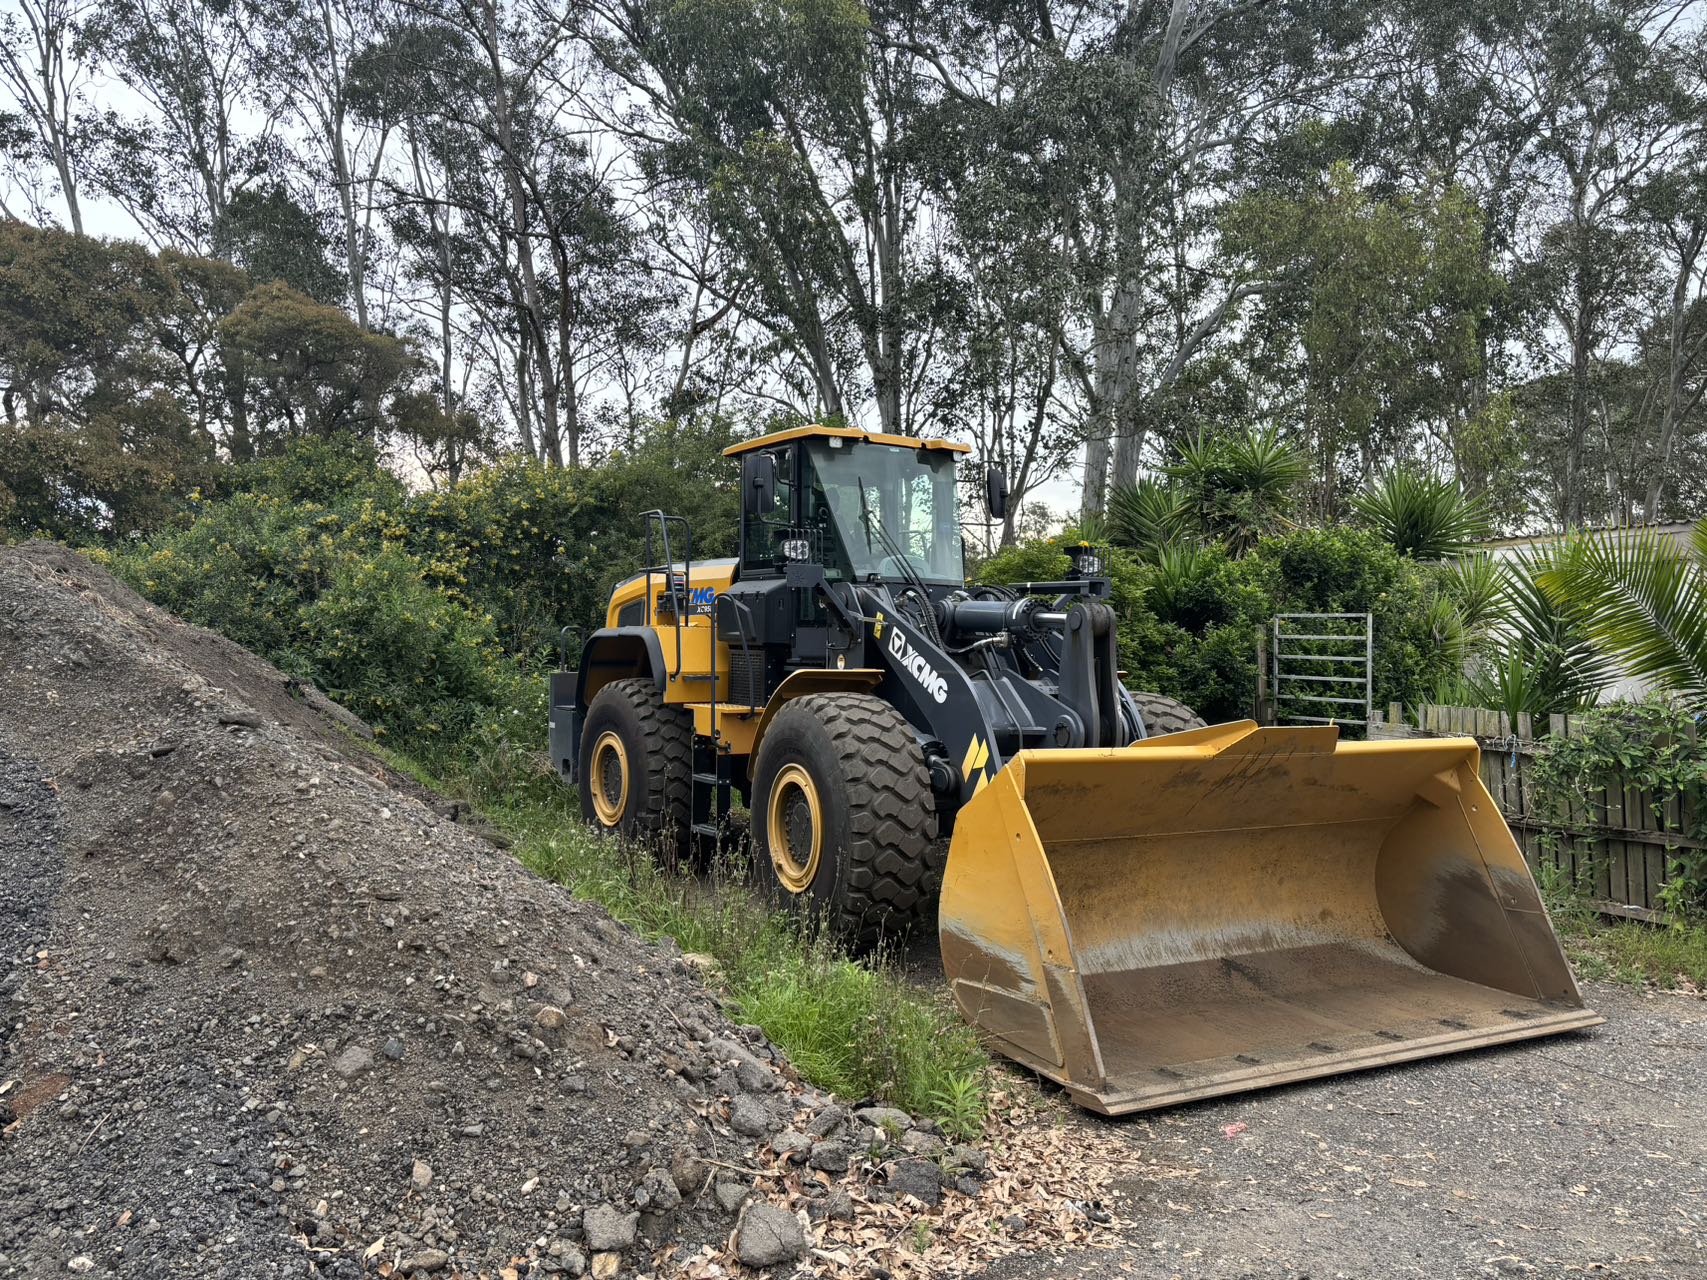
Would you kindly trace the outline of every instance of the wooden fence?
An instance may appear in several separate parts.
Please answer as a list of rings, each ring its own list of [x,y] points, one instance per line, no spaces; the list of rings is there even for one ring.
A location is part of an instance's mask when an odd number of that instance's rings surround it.
[[[1596,909],[1607,914],[1649,920],[1666,919],[1661,892],[1668,881],[1672,860],[1679,851],[1707,849],[1707,842],[1685,833],[1699,829],[1694,811],[1682,808],[1675,796],[1657,806],[1652,791],[1619,780],[1568,798],[1561,812],[1553,796],[1537,802],[1534,760],[1546,748],[1546,736],[1537,741],[1532,717],[1521,714],[1514,725],[1505,713],[1479,708],[1428,706],[1420,708],[1421,728],[1403,723],[1399,705],[1393,703],[1385,714],[1375,713],[1369,734],[1373,738],[1473,736],[1481,747],[1481,775],[1533,867],[1555,866],[1586,892]],[[1547,717],[1547,735],[1562,738],[1572,734],[1572,717],[1557,714]]]

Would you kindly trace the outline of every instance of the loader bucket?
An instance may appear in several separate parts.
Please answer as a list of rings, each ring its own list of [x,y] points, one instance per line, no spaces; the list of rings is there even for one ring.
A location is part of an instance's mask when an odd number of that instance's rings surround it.
[[[1022,751],[963,808],[956,823],[941,901],[940,934],[945,972],[960,1008],[1001,1053],[1061,1083],[1083,1106],[1117,1114],[1554,1033],[1602,1022],[1582,1000],[1521,852],[1478,776],[1478,748],[1469,738],[1339,743],[1336,728],[1265,727],[1242,722],[1151,738],[1121,749]]]

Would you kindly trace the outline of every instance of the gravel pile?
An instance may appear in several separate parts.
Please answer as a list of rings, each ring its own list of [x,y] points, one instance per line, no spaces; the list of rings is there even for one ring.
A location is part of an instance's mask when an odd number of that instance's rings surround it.
[[[728,1250],[750,1265],[789,1267],[808,1250],[811,1224],[852,1214],[847,1185],[911,1211],[978,1186],[985,1158],[899,1113],[847,1109],[802,1087],[757,1028],[734,1026],[678,952],[644,943],[601,911],[540,880],[361,749],[362,726],[322,696],[219,637],[172,620],[75,553],[37,543],[0,550],[0,1227],[0,1276],[609,1275],[653,1268],[664,1246],[677,1256]],[[753,1171],[756,1155],[825,1174],[782,1208]]]

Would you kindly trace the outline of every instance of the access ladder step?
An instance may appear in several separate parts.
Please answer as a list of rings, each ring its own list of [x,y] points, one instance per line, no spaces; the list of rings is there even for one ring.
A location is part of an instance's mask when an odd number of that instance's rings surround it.
[[[694,772],[691,779],[695,785],[710,786],[719,785],[722,781],[716,773]]]
[[[714,839],[720,838],[723,830],[720,824],[714,823],[696,822],[691,825],[692,832],[696,835]]]

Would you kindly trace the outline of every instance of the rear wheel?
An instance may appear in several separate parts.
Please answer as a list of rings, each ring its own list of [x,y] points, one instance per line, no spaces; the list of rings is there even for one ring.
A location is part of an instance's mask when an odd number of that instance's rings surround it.
[[[870,949],[886,933],[899,934],[933,915],[940,886],[940,858],[931,856],[938,823],[926,765],[911,726],[889,703],[864,693],[802,696],[785,704],[766,733],[755,759],[752,816],[755,873],[775,900],[824,924],[856,949]]]
[[[654,843],[667,858],[681,857],[688,848],[691,796],[692,722],[689,712],[663,704],[655,684],[647,679],[624,679],[603,686],[589,704],[581,738],[578,774],[583,817],[597,829]]]
[[[1143,721],[1146,736],[1157,736],[1205,726],[1206,722],[1185,704],[1157,693],[1129,691]]]

